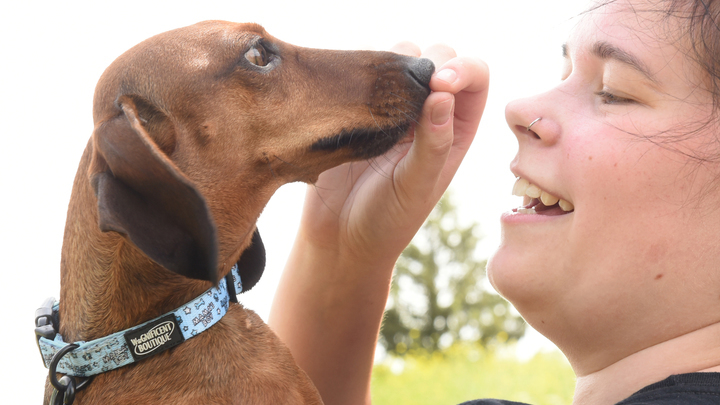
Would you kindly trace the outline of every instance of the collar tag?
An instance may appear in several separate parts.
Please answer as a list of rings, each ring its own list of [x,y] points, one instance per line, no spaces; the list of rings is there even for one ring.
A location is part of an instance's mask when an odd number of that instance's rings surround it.
[[[181,332],[174,314],[170,314],[152,321],[139,328],[134,329],[124,334],[125,341],[135,361],[139,361],[143,359],[166,350],[184,341],[185,340]]]

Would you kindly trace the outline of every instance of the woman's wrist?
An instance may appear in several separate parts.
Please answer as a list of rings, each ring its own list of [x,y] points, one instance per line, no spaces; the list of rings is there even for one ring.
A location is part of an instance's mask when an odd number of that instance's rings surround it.
[[[357,258],[354,253],[343,252],[338,248],[325,244],[319,245],[299,234],[294,246],[273,303],[269,324],[290,349],[297,362],[314,382],[327,403],[352,403],[345,401],[351,399],[363,404],[368,394],[374,352],[385,306],[389,292],[394,260],[378,260],[370,258]]]

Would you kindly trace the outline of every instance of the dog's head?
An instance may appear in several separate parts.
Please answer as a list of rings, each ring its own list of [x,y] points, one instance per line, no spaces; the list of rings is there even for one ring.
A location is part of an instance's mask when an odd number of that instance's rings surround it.
[[[434,67],[430,61],[385,52],[317,50],[293,46],[273,38],[256,24],[236,24],[216,21],[202,23],[162,34],[143,42],[122,55],[104,73],[97,86],[94,103],[93,154],[90,175],[97,196],[101,230],[121,232],[154,261],[171,271],[193,278],[216,281],[240,258],[241,273],[250,288],[262,271],[264,251],[254,224],[262,208],[279,185],[294,181],[314,182],[321,172],[342,163],[379,156],[394,146],[409,131],[430,91],[428,85]]]

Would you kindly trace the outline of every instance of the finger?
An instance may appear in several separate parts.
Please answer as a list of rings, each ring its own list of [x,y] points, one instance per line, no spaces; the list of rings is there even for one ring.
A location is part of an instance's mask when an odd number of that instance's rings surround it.
[[[440,44],[436,44],[429,47],[423,51],[421,56],[428,59],[432,60],[436,67],[444,65],[448,61],[453,58],[457,56],[454,50],[450,47],[446,45]]]
[[[420,57],[421,51],[419,47],[413,43],[407,41],[403,41],[393,46],[389,51],[409,56]]]
[[[454,58],[441,66],[437,73],[431,78],[430,86],[433,91],[448,92],[456,95],[455,121],[455,129],[456,141],[462,141],[465,135],[476,132],[487,99],[489,84],[489,72],[487,64],[478,59],[468,58]]]
[[[475,59],[469,59],[455,58],[442,67],[440,73],[447,70],[452,70],[457,72],[456,80],[452,83],[431,82],[431,89],[434,84],[436,90],[450,90],[451,93],[455,93],[455,99],[456,103],[453,120],[453,146],[438,184],[438,189],[445,187],[449,184],[468,150],[475,136],[487,101],[489,81],[489,75],[488,66],[482,61]]]
[[[464,57],[454,57],[442,64],[437,66],[436,72],[431,79],[430,86],[433,91],[444,91],[456,94],[462,91],[475,92],[487,90],[489,78],[489,69],[486,63],[480,59]]]
[[[436,197],[434,191],[453,144],[453,121],[452,117],[455,104],[455,99],[453,95],[446,92],[434,92],[429,96],[424,105],[419,123],[415,129],[415,137],[412,145],[405,159],[400,162],[397,173],[397,189],[400,197],[406,201],[428,201],[432,203]]]

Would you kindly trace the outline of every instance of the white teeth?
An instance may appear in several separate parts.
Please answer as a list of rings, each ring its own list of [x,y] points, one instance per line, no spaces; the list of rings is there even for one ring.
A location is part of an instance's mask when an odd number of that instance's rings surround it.
[[[574,209],[574,205],[571,203],[567,201],[560,199],[559,201],[559,205],[562,210],[566,212],[573,211]]]
[[[558,204],[563,211],[569,212],[574,210],[574,205],[567,201],[559,198],[547,192],[532,184],[527,180],[519,177],[513,187],[512,194],[516,196],[520,196],[524,197],[523,205],[526,206],[529,204],[531,199],[539,199],[545,207],[550,207],[556,204]],[[535,214],[535,208],[526,209],[524,208],[518,208],[516,212],[526,214]]]
[[[513,188],[512,194],[516,196],[525,196],[525,194],[527,187],[531,184],[527,180],[522,178],[518,178]]]
[[[532,198],[539,198],[542,192],[542,190],[538,187],[532,184],[530,184],[527,188],[525,192],[526,195]]]
[[[559,202],[559,198],[555,196],[544,191],[542,191],[540,198],[543,204],[547,206],[551,206]]]

